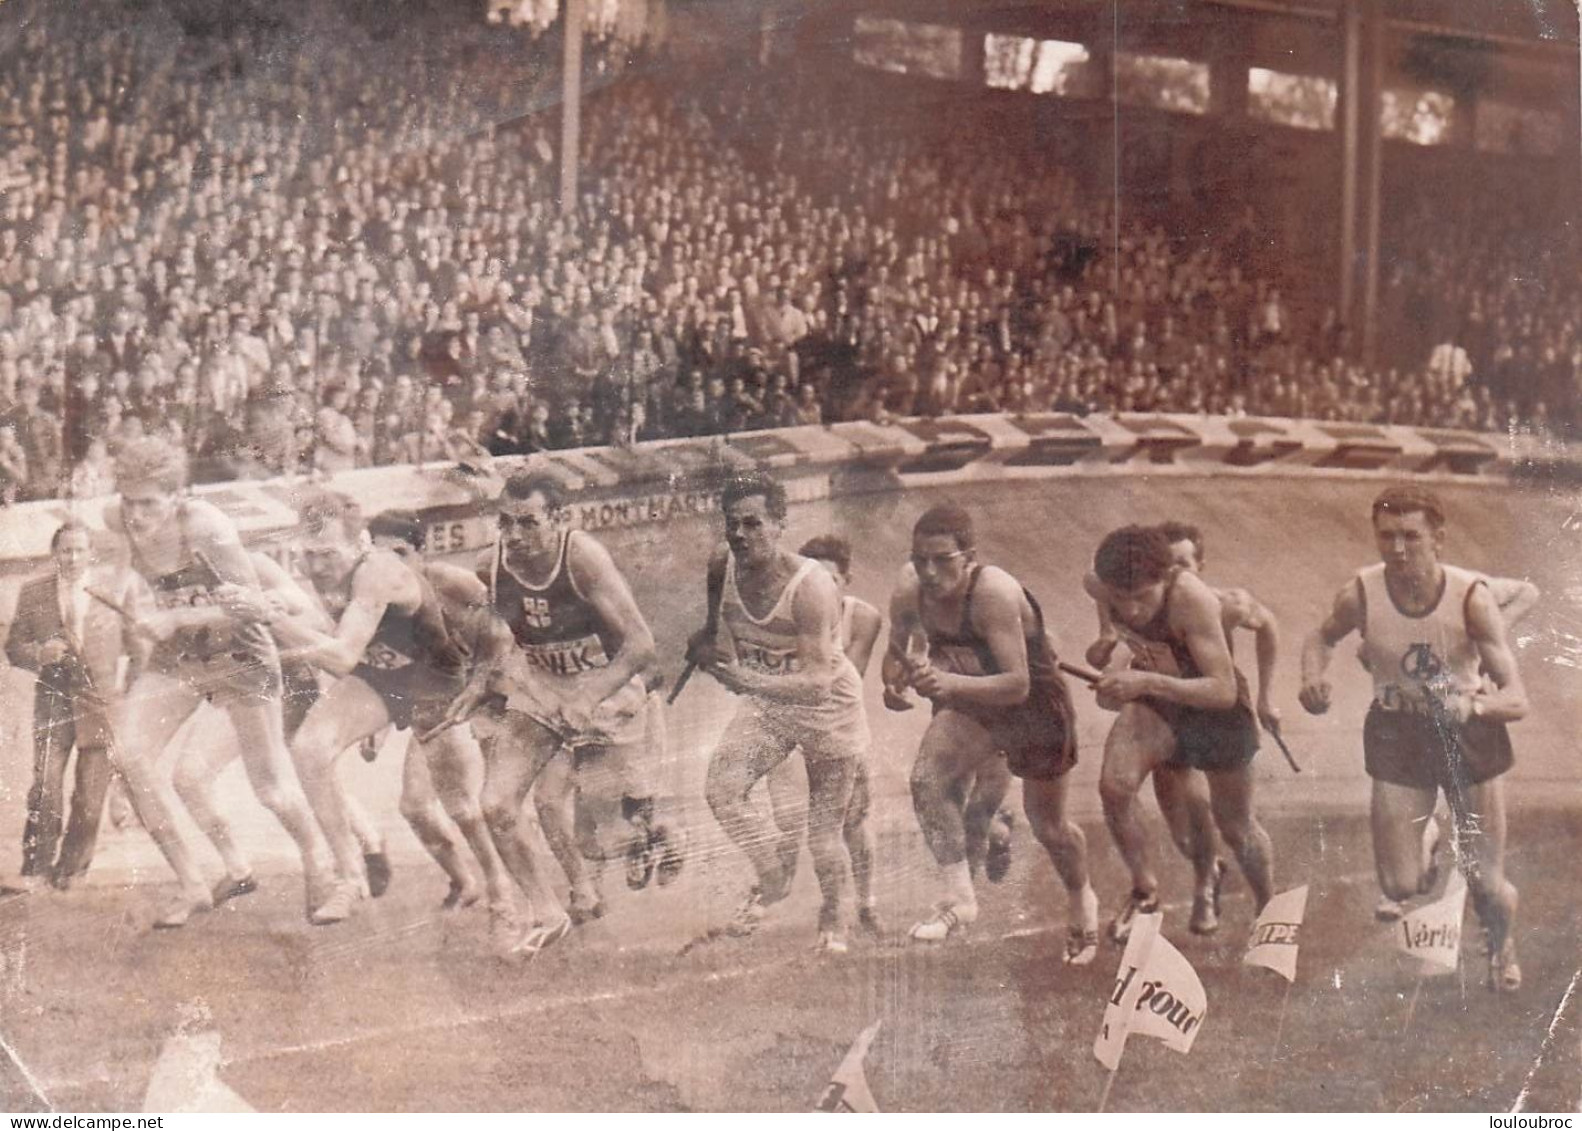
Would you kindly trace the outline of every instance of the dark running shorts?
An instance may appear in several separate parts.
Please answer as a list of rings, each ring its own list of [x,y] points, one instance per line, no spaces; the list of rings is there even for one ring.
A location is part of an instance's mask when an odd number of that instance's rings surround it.
[[[282,661],[281,669],[283,687],[282,714],[285,735],[288,741],[293,737],[305,719],[308,712],[321,695],[315,670],[312,666],[300,661]]]
[[[1242,702],[1229,709],[1206,710],[1153,699],[1142,699],[1144,703],[1167,723],[1175,736],[1175,750],[1168,763],[1173,766],[1212,772],[1240,770],[1249,764],[1259,748],[1258,724],[1250,708]]]
[[[365,683],[381,697],[386,706],[392,726],[401,730],[412,729],[422,734],[438,725],[450,703],[461,690],[463,683],[462,676],[448,676],[436,672],[422,664],[412,663],[400,668],[390,669],[360,664],[350,673]]]
[[[1375,704],[1367,714],[1364,730],[1365,769],[1370,777],[1384,782],[1423,790],[1463,788],[1489,781],[1508,771],[1515,762],[1506,724],[1485,719],[1473,719],[1443,731],[1431,717],[1408,712],[1384,710]]]
[[[963,711],[988,732],[997,750],[1006,757],[1009,770],[1015,777],[1043,781],[1059,779],[1077,764],[1077,748],[1072,701],[1064,680],[1057,679],[1034,685],[1027,701],[1019,706],[995,711]]]

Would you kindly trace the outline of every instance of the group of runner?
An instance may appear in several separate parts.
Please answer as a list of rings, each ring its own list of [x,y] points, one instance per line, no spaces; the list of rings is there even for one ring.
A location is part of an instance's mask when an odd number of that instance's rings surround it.
[[[155,923],[168,928],[257,886],[210,786],[225,762],[240,756],[257,796],[291,834],[301,853],[309,921],[336,924],[390,883],[389,862],[372,820],[340,784],[336,760],[390,727],[410,728],[400,811],[450,880],[447,907],[486,901],[502,948],[533,954],[605,910],[596,879],[604,862],[622,862],[631,888],[674,882],[687,859],[687,833],[656,777],[666,758],[661,680],[653,635],[617,563],[593,535],[573,528],[565,491],[555,478],[525,470],[507,479],[497,505],[499,537],[473,570],[423,559],[420,520],[397,511],[366,520],[350,499],[323,491],[301,501],[294,550],[305,585],[267,556],[247,553],[226,516],[186,492],[181,454],[155,439],[122,450],[109,525],[126,539],[140,587],[112,598],[141,646],[113,721],[117,758],[137,813],[176,873],[180,890]],[[1123,943],[1136,916],[1159,908],[1159,882],[1135,801],[1149,777],[1173,842],[1194,867],[1191,931],[1216,931],[1226,851],[1243,872],[1256,910],[1273,895],[1273,847],[1255,812],[1252,764],[1262,728],[1279,733],[1272,693],[1280,636],[1270,610],[1247,591],[1207,585],[1201,532],[1180,524],[1122,527],[1102,539],[1083,583],[1100,621],[1085,669],[1059,661],[1037,598],[1009,572],[980,560],[972,514],[946,502],[919,517],[891,601],[881,671],[885,707],[904,712],[924,700],[933,711],[910,774],[915,817],[939,870],[940,900],[907,934],[918,943],[942,941],[978,919],[975,876],[1004,876],[1012,821],[1005,804],[1012,776],[1021,779],[1025,820],[1068,892],[1066,963],[1091,964],[1100,946],[1099,900],[1090,881],[1085,834],[1066,814],[1067,778],[1077,759],[1076,715],[1062,668],[1084,680],[1114,720],[1105,743],[1099,788],[1106,823],[1131,880],[1107,934]],[[755,878],[726,932],[749,935],[788,894],[805,835],[821,895],[816,945],[844,953],[849,925],[878,934],[863,675],[885,631],[880,611],[848,594],[851,547],[832,535],[789,549],[784,486],[757,471],[731,477],[719,495],[725,534],[706,565],[702,627],[687,641],[686,662],[735,696],[736,708],[709,757],[704,797]],[[1517,894],[1505,875],[1503,774],[1512,764],[1505,724],[1524,715],[1527,702],[1504,631],[1537,597],[1531,587],[1443,565],[1444,511],[1430,493],[1394,487],[1378,496],[1371,515],[1382,561],[1350,579],[1302,651],[1302,706],[1317,714],[1331,703],[1326,673],[1336,642],[1358,630],[1375,692],[1364,733],[1383,918],[1434,887],[1442,838],[1433,810],[1444,792],[1457,856],[1489,940],[1491,986],[1519,988],[1513,928]],[[205,700],[229,715],[237,746],[186,757],[167,779],[153,765],[182,722]],[[220,884],[206,884],[172,813],[183,803],[226,863]],[[537,867],[523,812],[531,792],[541,831],[570,889],[565,906]],[[1255,636],[1256,696],[1232,658],[1236,629]],[[752,794],[767,778],[768,811]]]

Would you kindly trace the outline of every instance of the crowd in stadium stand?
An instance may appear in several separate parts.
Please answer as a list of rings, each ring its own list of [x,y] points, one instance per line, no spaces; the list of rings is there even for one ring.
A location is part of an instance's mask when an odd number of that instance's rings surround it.
[[[1052,159],[997,153],[972,136],[941,144],[866,129],[862,114],[788,68],[687,88],[661,74],[626,79],[589,100],[582,201],[575,219],[558,209],[553,114],[521,118],[539,93],[496,48],[510,32],[484,26],[467,8],[393,45],[346,23],[325,34],[240,25],[188,35],[128,6],[33,4],[0,75],[0,499],[109,491],[112,454],[129,436],[164,431],[187,447],[198,479],[266,476],[863,419],[987,412],[1159,411],[1287,416],[1480,428],[1574,428],[1582,364],[1576,241],[1531,248],[1496,231],[1424,235],[1428,253],[1384,281],[1391,316],[1445,328],[1444,346],[1418,366],[1371,370],[1350,361],[1345,327],[1295,314],[1276,281],[1244,277],[1234,228],[1200,241],[1124,224],[1117,247],[1108,203],[1086,198]]]

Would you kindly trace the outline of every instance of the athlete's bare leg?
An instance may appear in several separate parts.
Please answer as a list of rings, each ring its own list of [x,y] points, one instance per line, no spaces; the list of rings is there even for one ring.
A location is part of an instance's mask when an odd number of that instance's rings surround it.
[[[876,931],[875,907],[872,889],[872,876],[875,851],[873,837],[867,821],[871,808],[870,785],[866,768],[859,766],[853,780],[852,790],[842,827],[842,835],[849,860],[859,920],[865,928]]]
[[[1138,815],[1136,801],[1145,778],[1173,755],[1175,744],[1174,734],[1164,720],[1151,709],[1139,702],[1128,702],[1122,706],[1107,738],[1100,781],[1100,794],[1107,825],[1131,877],[1133,894],[1140,897],[1151,896],[1157,891],[1158,879],[1149,855],[1147,836]]]
[[[789,886],[777,849],[778,835],[772,823],[751,803],[749,795],[756,783],[789,756],[792,748],[753,723],[745,712],[739,712],[727,726],[709,761],[704,792],[712,813],[732,843],[746,855],[754,871],[762,904],[776,903],[786,895]],[[839,820],[834,827],[838,839]]]
[[[1273,846],[1268,834],[1256,817],[1253,805],[1255,789],[1251,762],[1238,769],[1209,771],[1207,775],[1213,818],[1221,837],[1237,860],[1253,894],[1256,911],[1261,911],[1273,894],[1272,862]]]
[[[186,916],[175,903],[155,923],[178,927],[191,912],[211,906],[210,894],[190,850],[174,819],[175,793],[156,770],[156,760],[182,723],[195,711],[201,699],[186,683],[163,673],[145,672],[112,710],[112,729],[118,740],[111,744],[111,758],[124,779],[134,811],[172,868],[181,887],[177,902],[186,907]]]
[[[822,898],[819,919],[819,930],[839,932],[843,929],[843,899],[851,866],[842,835],[850,799],[857,761],[863,754],[861,750],[809,749],[804,745],[803,755],[806,763],[809,786],[808,843]]]
[[[1464,788],[1451,806],[1458,855],[1475,908],[1487,932],[1491,953],[1491,986],[1496,989],[1510,991],[1520,988],[1521,975],[1515,959],[1513,935],[1519,900],[1517,890],[1505,874],[1504,866],[1507,820],[1502,777]]]
[[[573,823],[574,794],[572,752],[566,751],[559,756],[552,757],[540,772],[531,792],[541,831],[548,846],[567,878],[570,894],[569,912],[576,923],[602,914],[602,901],[595,877],[591,874],[579,844]]]
[[[972,922],[977,917],[977,904],[968,862],[965,817],[969,794],[979,773],[985,773],[985,782],[994,782],[992,762],[999,760],[988,732],[977,722],[957,712],[944,709],[933,718],[925,734],[911,775],[911,790],[917,819],[931,853],[946,875],[950,907],[960,922]],[[1000,799],[987,806],[988,819],[992,819]]]
[[[359,842],[353,832],[344,794],[334,769],[340,752],[383,727],[389,720],[388,710],[381,696],[359,678],[350,675],[335,682],[312,707],[290,746],[301,784],[328,843],[341,881],[363,889],[366,885],[365,867]]]
[[[485,773],[482,754],[469,726],[457,726],[442,732],[425,746],[433,786],[446,813],[467,843],[482,872],[490,904],[513,901],[513,888],[483,817],[480,800]]]
[[[1023,779],[1023,807],[1031,830],[1048,855],[1067,892],[1068,898],[1068,939],[1066,962],[1085,966],[1096,956],[1098,941],[1098,900],[1089,880],[1086,839],[1082,829],[1066,816],[1065,808],[1068,777],[1064,776],[1050,780]]]
[[[446,908],[470,906],[478,901],[480,886],[461,849],[460,841],[441,801],[431,774],[432,761],[415,738],[408,745],[403,765],[402,788],[399,805],[400,814],[451,882],[444,904]]]
[[[799,861],[802,839],[807,824],[809,791],[803,759],[788,757],[766,775],[766,785],[772,818],[779,832],[776,849],[788,886],[794,877]]]
[[[983,873],[988,850],[991,827],[1003,804],[1011,784],[1012,776],[1006,761],[996,755],[980,763],[968,789],[962,817],[965,850],[971,873],[976,876]]]
[[[1224,867],[1219,858],[1207,780],[1202,772],[1166,763],[1156,767],[1152,775],[1155,795],[1173,842],[1192,865],[1194,874],[1194,898],[1190,926],[1193,933],[1210,934],[1219,927],[1218,894]]]
[[[1394,901],[1403,902],[1421,894],[1425,878],[1423,851],[1425,825],[1432,820],[1438,789],[1420,789],[1374,779],[1372,784],[1371,821],[1376,868],[1381,889]]]
[[[527,794],[545,766],[561,751],[561,739],[542,725],[519,712],[507,711],[503,719],[489,721],[486,729],[480,729],[486,770],[481,800],[483,816],[502,861],[529,900],[529,912],[537,921],[559,921],[568,918],[556,897],[540,876],[522,819]]]
[[[226,878],[216,890],[216,898],[250,882],[253,870],[250,861],[237,844],[230,822],[215,803],[213,785],[217,778],[239,755],[235,746],[221,743],[210,745],[187,743],[183,747],[173,771],[172,780],[174,791],[198,827],[219,854],[226,871]]]
[[[296,844],[302,860],[309,905],[324,897],[331,870],[331,856],[298,779],[285,741],[279,700],[235,697],[222,706],[232,723],[243,763],[254,793],[262,805],[276,816]]]

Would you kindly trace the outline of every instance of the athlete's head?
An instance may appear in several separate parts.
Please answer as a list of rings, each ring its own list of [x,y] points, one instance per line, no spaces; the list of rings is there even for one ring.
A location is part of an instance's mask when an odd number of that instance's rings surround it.
[[[829,571],[843,592],[850,581],[851,546],[845,539],[835,535],[821,535],[806,542],[798,551],[802,556],[816,560]]]
[[[922,589],[931,596],[938,597],[949,595],[968,582],[975,559],[976,542],[972,517],[964,508],[952,503],[941,503],[929,508],[914,524],[910,560]]]
[[[1167,584],[1177,566],[1166,534],[1159,528],[1132,525],[1113,531],[1101,542],[1094,559],[1094,572],[1105,589],[1111,609],[1125,623],[1142,626],[1155,616],[1163,603]]]
[[[509,554],[531,557],[555,545],[560,529],[569,516],[569,507],[562,484],[556,479],[542,472],[515,473],[507,480],[499,502],[498,523],[502,545]]]
[[[1165,536],[1170,546],[1172,557],[1176,565],[1194,573],[1200,573],[1204,564],[1204,546],[1202,533],[1196,526],[1176,521],[1167,521],[1159,524],[1158,528]]]
[[[69,582],[79,579],[92,561],[92,538],[90,528],[79,519],[67,519],[54,533],[51,540],[51,549],[59,576]]]
[[[784,528],[788,507],[785,488],[769,476],[757,470],[731,477],[721,492],[720,505],[725,517],[726,538],[732,553],[739,564],[761,563],[774,557]]]
[[[1372,508],[1372,520],[1378,550],[1388,572],[1400,576],[1427,576],[1435,571],[1444,540],[1444,512],[1438,498],[1429,491],[1415,487],[1394,487],[1385,490],[1375,499]]]
[[[121,510],[125,527],[135,537],[147,537],[173,521],[179,493],[186,484],[187,476],[186,458],[180,449],[158,437],[144,437],[125,443],[116,459],[115,468],[116,483],[121,496]]]
[[[324,491],[307,496],[299,506],[299,546],[304,571],[316,586],[327,589],[339,586],[348,577],[361,553],[365,524],[361,510],[353,500],[339,493]]]
[[[416,512],[405,510],[392,510],[379,513],[368,522],[367,529],[370,538],[376,547],[389,550],[405,558],[421,556],[425,540],[425,525]]]

